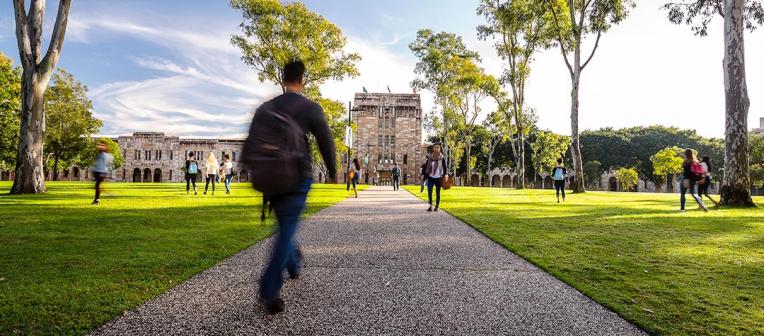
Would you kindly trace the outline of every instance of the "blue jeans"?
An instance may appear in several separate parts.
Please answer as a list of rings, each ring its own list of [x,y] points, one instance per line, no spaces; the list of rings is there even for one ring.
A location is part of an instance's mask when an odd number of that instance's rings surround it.
[[[432,199],[433,187],[435,187],[436,191],[436,202],[435,207],[437,208],[439,207],[440,199],[441,188],[442,184],[441,185],[442,178],[435,178],[429,177],[427,178],[428,200],[431,207],[432,205]]]
[[[275,240],[269,264],[262,275],[260,291],[263,299],[268,300],[272,300],[278,298],[283,284],[283,271],[285,268],[291,273],[295,273],[299,271],[300,266],[297,251],[297,245],[294,241],[294,236],[298,230],[300,215],[304,209],[308,193],[311,187],[312,182],[312,178],[305,178],[297,190],[288,194],[278,196],[269,198],[276,215],[279,226],[278,234]]]
[[[226,174],[225,177],[225,185],[226,191],[230,193],[230,186],[231,180],[233,176],[233,174]]]
[[[684,181],[680,185],[680,194],[681,192],[680,201],[680,209],[685,211],[686,199],[686,194],[688,190],[690,194],[694,199],[697,203],[702,206],[703,204],[701,198],[695,194],[695,190],[696,182],[692,180],[689,180],[689,188],[685,188]]]

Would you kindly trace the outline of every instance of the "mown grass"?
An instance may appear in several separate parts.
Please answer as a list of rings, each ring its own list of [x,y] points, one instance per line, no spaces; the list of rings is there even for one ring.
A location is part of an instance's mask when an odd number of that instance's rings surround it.
[[[474,188],[455,188],[444,192],[441,207],[474,227],[494,240],[653,334],[668,335],[764,335],[764,209],[712,209],[709,213],[693,210],[678,214],[678,195],[667,194],[590,192],[583,194],[568,195],[568,203],[557,204],[553,191]],[[420,196],[418,187],[407,189]],[[758,204],[764,204],[764,198],[756,198]]]
[[[0,330],[0,335],[84,334],[121,313],[137,306],[222,260],[271,235],[273,223],[261,224],[259,220],[261,199],[248,184],[234,184],[232,194],[226,195],[219,190],[216,196],[186,196],[184,184],[129,184],[107,183],[101,206],[89,206],[92,196],[92,183],[48,183],[49,192],[39,195],[9,196],[10,183],[0,181]],[[309,195],[307,215],[348,197],[343,185],[326,185],[316,184]]]

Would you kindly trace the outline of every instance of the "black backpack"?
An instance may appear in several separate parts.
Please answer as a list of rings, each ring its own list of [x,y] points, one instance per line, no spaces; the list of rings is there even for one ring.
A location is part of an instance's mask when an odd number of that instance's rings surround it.
[[[279,106],[272,102],[268,102],[261,106],[256,112],[253,118],[248,137],[243,145],[241,162],[249,168],[253,187],[264,195],[271,196],[279,195],[291,192],[297,189],[301,181],[301,165],[305,155],[307,146],[303,131],[299,124]]]

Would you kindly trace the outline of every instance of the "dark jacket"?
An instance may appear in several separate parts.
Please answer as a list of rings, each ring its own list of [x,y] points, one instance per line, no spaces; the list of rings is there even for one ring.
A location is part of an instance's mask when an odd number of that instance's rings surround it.
[[[307,144],[308,142],[307,133],[312,134],[316,140],[324,162],[327,164],[328,176],[332,177],[336,176],[336,153],[332,134],[324,115],[322,108],[316,103],[297,93],[291,92],[287,92],[273,99],[265,104],[274,104],[279,111],[292,117],[299,125],[302,129]],[[301,169],[303,177],[308,177],[312,175],[312,160],[310,150],[310,146],[308,146],[301,165]],[[258,111],[263,108],[261,106]]]
[[[199,165],[198,160],[197,162],[194,158],[193,160],[186,160],[185,165],[185,171],[187,175],[198,175],[201,168]],[[190,164],[192,162],[196,162],[197,166],[197,173],[194,174],[188,173]]]
[[[429,164],[432,160],[432,159],[431,155],[428,155],[426,160],[424,164],[421,167],[421,175],[428,179],[429,175],[427,171]],[[449,174],[448,173],[446,167],[447,167],[445,157],[444,155],[441,155],[441,163],[443,171],[442,177]]]

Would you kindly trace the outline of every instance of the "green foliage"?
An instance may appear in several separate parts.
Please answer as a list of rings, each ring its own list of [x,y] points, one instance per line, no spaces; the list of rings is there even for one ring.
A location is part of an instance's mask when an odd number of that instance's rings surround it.
[[[645,330],[651,335],[764,335],[764,284],[761,279],[764,269],[764,208],[713,210],[707,213],[690,210],[686,213],[677,213],[678,195],[672,194],[591,192],[584,194],[569,195],[564,206],[557,206],[553,190],[519,190],[496,188],[457,188],[442,195],[441,207],[464,221],[495,241]],[[418,187],[408,187],[410,191],[420,196]],[[753,198],[758,203],[764,202],[764,197]]]
[[[13,66],[12,60],[8,58],[0,51],[0,170],[10,170],[15,166],[19,140],[20,128],[21,88],[21,69]]]
[[[682,154],[683,150],[678,147],[674,146],[665,148],[657,152],[655,155],[651,156],[650,160],[653,166],[654,172],[654,176],[658,177],[672,175],[682,172],[683,161]]]
[[[663,5],[663,8],[668,11],[668,17],[669,21],[675,24],[683,24],[692,25],[692,30],[695,35],[704,36],[708,35],[708,27],[715,16],[724,17],[724,5],[721,0],[686,0],[681,2],[670,2]],[[747,0],[744,7],[745,19],[745,26],[748,30],[752,31],[756,29],[758,25],[764,25],[764,7],[761,0]]]
[[[602,163],[598,161],[595,160],[591,161],[587,161],[583,166],[585,178],[586,182],[589,187],[600,187],[602,174],[604,171],[602,167]]]
[[[755,188],[760,188],[764,187],[764,134],[751,134],[749,137],[749,154],[750,166],[751,182]]]
[[[358,54],[352,53],[348,54],[344,51],[347,41],[338,27],[320,15],[309,10],[303,3],[297,2],[283,3],[277,0],[230,0],[232,8],[240,10],[245,20],[240,26],[244,34],[232,36],[231,43],[242,50],[242,60],[257,71],[261,81],[269,81],[284,88],[281,71],[285,64],[294,60],[302,60],[306,66],[305,85],[317,87],[328,80],[340,80],[348,76],[354,77],[359,74],[356,64],[361,58]]]
[[[115,141],[109,138],[101,137],[103,138],[92,139],[89,148],[91,148],[91,154],[87,156],[82,156],[80,160],[79,166],[84,167],[89,167],[93,165],[95,158],[98,153],[97,147],[98,143],[103,142],[107,145],[108,151],[113,157],[113,165],[110,169],[116,169],[121,167],[124,163],[124,158],[120,149],[118,142]]]
[[[630,191],[635,190],[638,183],[638,173],[636,169],[632,168],[627,168],[623,167],[615,170],[615,176],[620,186],[622,191]]]
[[[51,158],[46,162],[47,168],[54,170],[54,180],[60,168],[92,162],[94,144],[91,136],[99,130],[102,125],[101,121],[92,116],[92,103],[87,96],[87,87],[78,82],[71,74],[59,68],[53,76],[53,83],[45,93],[46,127],[46,135],[44,147],[45,156]]]
[[[335,146],[335,154],[336,158],[335,167],[340,167],[342,155],[347,154],[348,147],[345,142],[344,138],[346,130],[348,124],[347,119],[347,110],[345,105],[338,101],[320,97],[313,98],[323,109],[326,120],[329,125],[333,138]],[[321,154],[315,141],[311,141],[311,154],[313,158],[313,162],[316,167],[326,175],[327,171]],[[341,167],[336,171],[341,172],[345,169]],[[355,129],[356,125],[351,123],[351,127]]]
[[[0,279],[0,335],[84,335],[115,317],[178,285],[189,278],[271,235],[274,227],[270,220],[266,225],[260,225],[258,208],[254,207],[260,196],[248,183],[233,183],[231,195],[200,198],[186,196],[184,185],[173,183],[136,184],[132,183],[108,183],[99,207],[89,206],[93,196],[93,183],[65,182],[48,183],[49,192],[40,196],[0,196],[3,219],[0,223]],[[345,199],[348,195],[343,185],[326,185],[316,184],[308,196],[306,213],[310,214]],[[6,194],[10,188],[10,182],[0,182],[0,194]]]
[[[530,143],[532,161],[537,176],[544,172],[550,172],[557,164],[557,160],[564,157],[571,144],[571,138],[567,136],[559,135],[550,131],[539,130],[533,134],[534,141]]]

